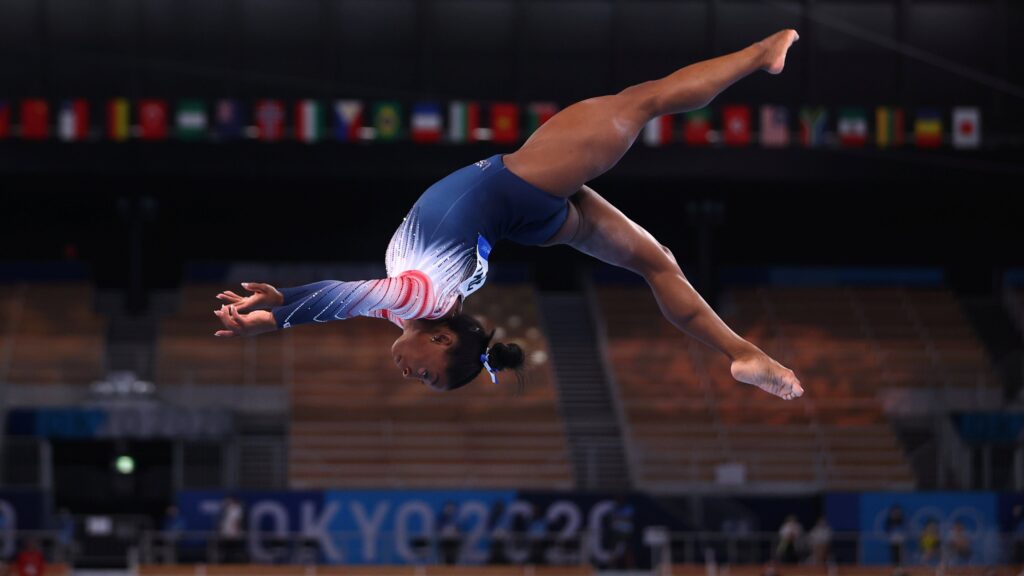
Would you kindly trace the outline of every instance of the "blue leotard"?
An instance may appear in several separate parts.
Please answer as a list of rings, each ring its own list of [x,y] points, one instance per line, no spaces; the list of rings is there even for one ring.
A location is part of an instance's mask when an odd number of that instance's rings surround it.
[[[286,328],[297,324],[344,319],[359,315],[385,318],[401,326],[405,320],[416,318],[440,318],[461,297],[467,297],[485,283],[491,249],[499,240],[506,239],[525,245],[539,245],[551,238],[564,222],[568,211],[567,200],[547,193],[509,171],[504,164],[500,153],[451,173],[428,188],[412,207],[392,237],[385,256],[387,278],[357,281],[325,280],[301,286],[280,289],[285,303],[272,309],[278,328]]]

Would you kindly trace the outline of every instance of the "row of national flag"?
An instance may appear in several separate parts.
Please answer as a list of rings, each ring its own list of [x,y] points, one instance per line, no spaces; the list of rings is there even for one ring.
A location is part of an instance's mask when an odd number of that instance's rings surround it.
[[[719,111],[718,123],[712,109],[708,108],[682,114],[681,127],[674,116],[663,116],[650,121],[644,130],[643,139],[649,146],[659,146],[680,141],[691,146],[707,146],[721,144],[731,147],[751,146],[755,141],[765,148],[781,148],[797,145],[808,147],[838,146],[848,148],[859,148],[872,144],[880,148],[900,147],[911,143],[918,148],[937,148],[947,144],[959,149],[970,149],[981,147],[981,110],[976,107],[954,107],[948,116],[938,109],[930,108],[916,110],[912,122],[908,126],[907,115],[902,108],[878,107],[871,113],[865,108],[841,108],[831,113],[826,107],[802,107],[793,121],[789,108],[764,104],[757,112],[758,125],[755,130],[754,108],[744,105],[725,105]]]
[[[416,102],[407,108],[399,101],[378,101],[370,103],[354,99],[327,101],[307,99],[290,102],[268,98],[250,103],[225,98],[212,102],[194,99],[176,101],[114,98],[104,102],[99,111],[93,111],[90,100],[68,99],[53,105],[46,99],[21,99],[15,114],[10,103],[0,99],[0,139],[16,136],[28,140],[59,139],[63,141],[108,140],[220,140],[253,139],[265,141],[295,140],[308,143],[329,140],[348,142],[410,140],[421,143],[489,141],[508,144],[521,142],[559,110],[552,102],[533,102],[526,105],[504,102],[451,101],[444,105],[435,101]],[[651,147],[680,143],[692,146],[748,146],[757,143],[767,148],[840,146],[853,148],[873,145],[884,149],[912,144],[923,149],[948,145],[961,149],[979,148],[982,142],[981,111],[976,107],[955,107],[948,113],[935,108],[917,109],[911,120],[902,108],[879,107],[874,110],[853,107],[830,110],[824,107],[803,107],[794,115],[788,107],[765,105],[758,109],[745,105],[725,105],[716,110],[711,108],[656,118],[644,128],[642,140]]]
[[[185,140],[213,139],[218,140],[254,139],[264,141],[295,140],[310,143],[331,139],[339,141],[390,141],[408,139],[419,143],[491,141],[510,144],[519,142],[556,113],[558,106],[550,102],[532,102],[523,109],[516,103],[496,102],[485,105],[474,101],[447,102],[447,122],[440,101],[416,102],[406,111],[402,103],[395,101],[364,102],[359,100],[337,100],[329,102],[307,99],[289,103],[275,99],[258,100],[250,104],[236,100],[222,99],[211,103],[193,99],[174,102],[158,99],[129,100],[117,97],[105,102],[96,115],[86,99],[63,100],[53,108],[46,99],[24,99],[19,102],[16,125],[11,104],[0,99],[0,139],[16,136],[26,140],[46,140],[54,137],[69,142],[101,139],[120,141],[132,139],[156,141],[174,138]]]

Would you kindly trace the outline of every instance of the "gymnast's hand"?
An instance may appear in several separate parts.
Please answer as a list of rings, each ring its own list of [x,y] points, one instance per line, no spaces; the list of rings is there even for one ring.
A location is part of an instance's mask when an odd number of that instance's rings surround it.
[[[274,307],[282,305],[285,297],[274,287],[265,283],[244,282],[240,284],[247,290],[254,293],[248,296],[241,296],[229,290],[219,293],[216,297],[223,302],[234,306],[238,312],[245,313],[254,310],[269,310]]]
[[[214,312],[227,329],[215,332],[216,337],[251,336],[277,330],[277,325],[273,315],[270,311],[258,310],[245,314],[241,314],[234,305],[224,305]]]

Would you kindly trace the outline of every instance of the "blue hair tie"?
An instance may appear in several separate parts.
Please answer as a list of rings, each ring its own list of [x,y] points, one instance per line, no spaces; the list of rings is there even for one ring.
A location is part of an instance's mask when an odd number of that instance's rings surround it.
[[[483,364],[484,367],[488,372],[493,383],[497,385],[497,379],[495,375],[497,371],[491,368],[489,364],[487,359],[489,348],[484,353],[480,355],[480,360]]]

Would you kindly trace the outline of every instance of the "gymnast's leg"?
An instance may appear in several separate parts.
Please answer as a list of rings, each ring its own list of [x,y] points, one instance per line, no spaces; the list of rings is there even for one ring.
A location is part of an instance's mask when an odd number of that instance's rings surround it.
[[[570,213],[566,223],[545,245],[566,244],[603,261],[635,272],[646,280],[663,315],[677,328],[727,356],[731,360],[730,373],[738,381],[754,385],[786,400],[801,396],[804,392],[798,379],[793,372],[770,357],[756,346],[738,335],[720,318],[688,281],[669,249],[588,186],[583,186],[570,199]]]
[[[665,77],[630,86],[616,94],[587,99],[565,108],[540,127],[517,151],[504,157],[505,164],[510,171],[547,192],[566,197],[575,193],[581,186],[612,168],[627,151],[647,122],[658,116],[702,108],[733,83],[758,70],[776,74],[783,70],[787,50],[798,37],[794,30],[783,30],[740,51],[687,66]]]

